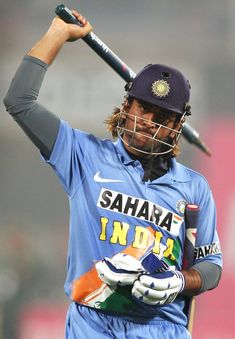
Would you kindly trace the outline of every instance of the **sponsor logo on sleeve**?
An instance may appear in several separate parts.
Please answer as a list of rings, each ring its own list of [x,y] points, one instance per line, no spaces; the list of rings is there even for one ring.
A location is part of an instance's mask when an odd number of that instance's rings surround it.
[[[204,258],[210,255],[214,255],[222,253],[221,252],[221,247],[219,242],[218,241],[216,242],[212,242],[214,243],[198,247],[195,247],[194,253],[194,257],[195,259],[199,259]]]

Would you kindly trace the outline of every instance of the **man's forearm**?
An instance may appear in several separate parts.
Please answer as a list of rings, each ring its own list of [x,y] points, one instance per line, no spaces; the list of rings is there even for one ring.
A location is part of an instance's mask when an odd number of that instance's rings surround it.
[[[77,12],[73,10],[73,13],[78,20],[83,24],[83,28],[77,25],[71,24],[66,23],[58,17],[54,18],[50,27],[46,33],[33,47],[28,53],[28,55],[32,56],[39,59],[49,65],[51,64],[66,41],[74,41],[84,37],[92,30],[92,26],[88,23],[86,19]]]
[[[51,64],[66,41],[78,40],[90,32],[92,28],[86,20],[78,13],[74,11],[74,15],[83,23],[84,27],[68,24],[63,21],[59,18],[54,18],[49,29],[46,33],[34,46],[29,52],[18,69],[12,81],[9,89],[4,99],[4,103],[8,112],[9,112],[32,141],[40,150],[46,158],[49,158],[53,148],[59,129],[60,123],[60,119],[37,102],[39,92],[47,67]]]
[[[182,294],[187,296],[191,296],[199,294],[212,289],[216,288],[219,283],[221,276],[222,268],[214,263],[207,261],[203,261],[196,264],[188,270],[180,272],[184,275],[185,281],[185,286]]]
[[[47,33],[43,36],[41,40],[39,40],[27,54],[41,60],[42,61],[49,65],[51,64],[57,55],[60,50],[63,46],[67,39],[67,34],[65,30],[61,29],[57,28],[59,29],[49,29]]]

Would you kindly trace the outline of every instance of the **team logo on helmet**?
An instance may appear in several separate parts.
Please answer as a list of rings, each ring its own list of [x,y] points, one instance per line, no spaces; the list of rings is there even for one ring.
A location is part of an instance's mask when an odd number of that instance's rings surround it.
[[[153,94],[160,98],[164,98],[169,94],[170,90],[170,86],[167,81],[163,80],[158,80],[153,82],[151,87],[152,91]]]

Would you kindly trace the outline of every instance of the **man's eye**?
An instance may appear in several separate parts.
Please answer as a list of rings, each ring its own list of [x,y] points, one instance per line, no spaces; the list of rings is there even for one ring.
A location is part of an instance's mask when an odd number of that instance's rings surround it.
[[[141,106],[141,111],[146,113],[147,112],[149,111],[149,108],[146,106]]]
[[[140,106],[138,107],[141,112],[144,112],[144,107],[142,106]]]

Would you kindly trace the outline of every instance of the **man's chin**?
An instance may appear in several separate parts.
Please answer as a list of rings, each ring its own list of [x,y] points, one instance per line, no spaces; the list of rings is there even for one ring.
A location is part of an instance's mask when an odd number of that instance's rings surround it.
[[[158,141],[153,139],[148,138],[143,136],[139,137],[135,137],[132,135],[128,135],[124,140],[128,146],[130,148],[134,149],[138,152],[148,155],[155,154],[160,154],[165,153],[170,151],[170,146],[165,145]],[[165,141],[169,143],[171,143],[169,139]]]

